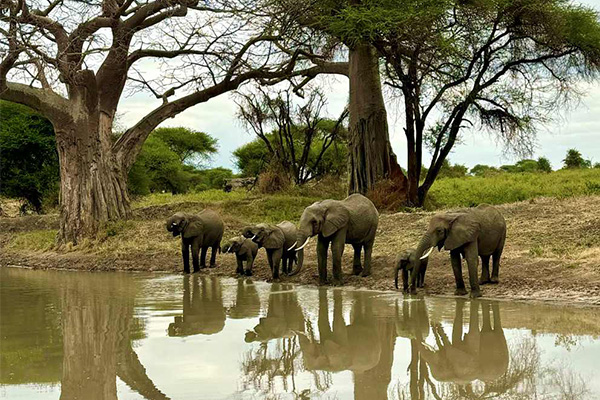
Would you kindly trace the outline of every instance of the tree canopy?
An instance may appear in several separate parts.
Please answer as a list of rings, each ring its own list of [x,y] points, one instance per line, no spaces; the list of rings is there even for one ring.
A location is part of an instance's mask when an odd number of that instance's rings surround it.
[[[0,100],[0,152],[2,160],[0,167],[0,193],[4,196],[23,199],[38,213],[42,212],[43,200],[47,197],[54,206],[58,201],[59,164],[54,131],[50,121],[31,109],[21,105]]]

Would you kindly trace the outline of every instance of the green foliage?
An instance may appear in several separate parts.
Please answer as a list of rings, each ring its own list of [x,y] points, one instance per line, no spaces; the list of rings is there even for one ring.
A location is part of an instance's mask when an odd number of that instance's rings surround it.
[[[457,164],[452,165],[446,158],[442,164],[442,166],[437,176],[439,178],[457,178],[466,176],[468,169],[465,165]],[[421,172],[421,179],[424,180],[428,172],[428,169],[422,165]]]
[[[545,157],[539,157],[537,161],[538,169],[539,171],[548,173],[552,172],[552,167],[550,161]]]
[[[591,168],[591,160],[585,160],[582,155],[578,150],[574,149],[569,149],[564,160],[563,159],[564,168],[568,169],[581,168]]]
[[[223,169],[207,170],[203,171],[196,168],[200,160],[215,152],[217,140],[204,133],[197,132],[184,128],[159,128],[150,135],[144,144],[141,152],[129,173],[128,187],[131,194],[136,195],[146,195],[153,192],[185,193],[191,189],[202,190],[222,185],[222,181],[232,175],[231,171]]]
[[[0,169],[0,194],[9,197],[25,199],[36,212],[42,212],[43,204],[51,206],[57,205],[59,185],[59,163],[53,127],[48,120],[27,107],[4,101],[0,101],[0,154],[2,154],[2,165]]]
[[[551,173],[502,173],[489,175],[484,177],[478,176],[450,179],[441,179],[435,182],[431,189],[428,208],[439,208],[473,206],[484,203],[491,204],[500,204],[526,200],[540,196],[561,198],[582,195],[598,194],[600,186],[600,171],[595,169],[573,169],[555,171]]]
[[[502,172],[500,169],[492,166],[477,164],[470,170],[470,174],[474,176],[481,176],[483,177],[488,176]]]
[[[330,174],[345,174],[347,166],[347,148],[341,137],[326,149],[318,163],[317,160],[323,147],[325,138],[334,128],[336,121],[330,120],[323,120],[318,123],[317,137],[312,139],[306,163],[306,175],[311,176],[322,176]],[[258,138],[237,148],[233,153],[236,165],[242,176],[253,177],[265,172],[276,159],[272,157],[264,140]],[[291,154],[290,144],[286,141],[281,141],[275,130],[265,135],[272,145],[283,147],[285,154]],[[305,146],[304,126],[300,126],[292,133],[294,138],[293,144],[296,149],[301,149]],[[296,157],[296,163],[300,164],[301,151],[296,150],[294,153]]]
[[[196,166],[200,166],[203,161],[207,160],[210,156],[218,152],[217,140],[206,133],[196,131],[183,127],[167,127],[163,128],[158,128],[151,134],[166,144],[179,158],[182,163]]]

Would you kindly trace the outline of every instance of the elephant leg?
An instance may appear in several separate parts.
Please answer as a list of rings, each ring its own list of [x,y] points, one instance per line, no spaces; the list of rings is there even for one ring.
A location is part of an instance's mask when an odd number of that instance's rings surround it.
[[[274,275],[273,260],[273,252],[274,251],[266,249],[267,255],[267,257],[269,266],[272,273],[272,277]]]
[[[327,254],[329,243],[326,239],[319,238],[317,244],[317,256],[319,279],[319,283],[324,286],[327,282]]]
[[[197,241],[193,241],[191,247],[192,253],[193,271],[198,273],[199,269],[199,263],[198,256],[200,249],[199,244]]]
[[[472,242],[465,247],[465,258],[467,262],[469,275],[471,294],[470,292],[470,297],[473,298],[481,297],[481,294],[477,275],[478,271],[478,263],[479,259],[478,255],[477,242]]]
[[[493,262],[492,271],[492,275],[489,283],[496,284],[499,282],[499,273],[500,261],[503,249],[501,246],[497,251],[493,253],[492,258],[492,264]]]
[[[356,245],[353,245],[354,250],[353,269],[353,275],[358,275],[362,272],[361,259],[361,251],[362,245],[358,244],[354,244]]]
[[[200,268],[206,268],[206,256],[208,248],[206,247],[202,247],[201,250],[200,264]]]
[[[463,295],[467,294],[464,281],[462,275],[461,255],[459,250],[454,250],[450,253],[453,272],[455,277],[456,285],[455,295]]]
[[[188,274],[189,272],[190,274],[189,255],[189,245],[186,241],[182,239],[182,243],[181,247],[183,263],[184,267],[184,273]]]
[[[216,256],[218,251],[218,247],[216,246],[212,246],[211,251],[210,268],[212,268],[216,267]]]
[[[248,276],[252,276],[252,270],[254,259],[252,256],[248,256],[246,262],[246,266],[245,275]]]
[[[365,277],[370,275],[371,267],[371,259],[373,246],[373,242],[369,242],[371,243],[366,243],[364,246],[364,267],[361,276]]]
[[[488,255],[484,255],[486,256],[481,256],[482,266],[482,271],[481,276],[479,281],[480,285],[490,283],[489,266],[490,256]]]
[[[345,243],[345,231],[341,231],[336,234],[332,241],[331,248],[332,255],[333,285],[343,285],[342,274],[342,256],[344,251]]]
[[[279,271],[282,255],[282,249],[277,249],[272,252],[272,257],[273,275],[273,279],[278,281],[279,277]]]
[[[240,257],[236,255],[237,266],[236,273],[240,275],[242,275],[244,272],[243,265],[242,261]]]

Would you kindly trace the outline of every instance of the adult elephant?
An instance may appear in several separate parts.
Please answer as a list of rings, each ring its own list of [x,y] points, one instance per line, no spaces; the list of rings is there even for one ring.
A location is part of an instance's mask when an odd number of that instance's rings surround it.
[[[302,243],[296,250],[302,250],[311,237],[318,235],[317,252],[318,271],[320,284],[327,284],[327,253],[331,243],[333,270],[333,283],[337,285],[342,284],[342,256],[345,244],[351,244],[354,250],[353,275],[370,276],[371,266],[371,256],[379,219],[379,215],[373,203],[367,198],[360,194],[352,194],[342,201],[334,200],[325,200],[312,204],[305,209],[300,220],[296,245]],[[298,269],[291,274],[299,273],[303,262],[298,262]],[[361,264],[361,253],[364,249],[364,268]]]
[[[216,255],[220,248],[220,244],[224,230],[224,224],[219,214],[211,210],[205,209],[197,215],[179,212],[170,217],[166,223],[166,229],[173,234],[174,237],[181,235],[182,243],[182,255],[184,267],[184,273],[190,273],[189,260],[189,250],[191,246],[194,272],[198,272],[200,268],[205,268],[207,249],[211,248],[210,268],[216,267]],[[200,262],[199,260],[199,251],[201,250]]]
[[[500,260],[506,237],[506,222],[502,215],[495,207],[487,205],[481,205],[471,209],[435,215],[431,220],[428,229],[421,239],[416,250],[416,260],[426,259],[434,248],[449,250],[451,262],[456,282],[456,295],[463,295],[467,293],[462,275],[461,256],[466,259],[468,267],[471,292],[471,297],[481,297],[479,285],[498,282]],[[411,291],[415,291],[414,284],[423,265],[417,261],[411,276]],[[478,257],[482,258],[482,267],[481,280],[477,281]],[[493,268],[491,278],[489,271],[489,261],[491,256],[493,263]]]
[[[279,278],[279,267],[281,262],[283,262],[282,272],[286,275],[291,274],[293,262],[296,260],[302,261],[303,255],[303,250],[296,253],[293,249],[297,234],[297,229],[295,225],[288,221],[284,221],[276,225],[272,225],[263,223],[243,228],[242,235],[247,238],[251,238],[258,246],[266,249],[268,261],[272,272],[272,278],[275,280]]]

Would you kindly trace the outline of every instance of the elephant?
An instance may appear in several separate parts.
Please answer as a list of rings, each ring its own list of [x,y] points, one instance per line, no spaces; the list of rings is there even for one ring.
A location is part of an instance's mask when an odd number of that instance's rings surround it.
[[[253,241],[242,236],[238,236],[231,239],[224,244],[221,249],[221,253],[234,253],[236,256],[237,265],[236,274],[241,275],[252,276],[252,267],[258,251],[258,245]],[[246,260],[246,268],[244,271],[243,264]]]
[[[221,284],[218,278],[204,276],[200,277],[194,275],[192,276],[184,276],[183,305],[183,316],[174,316],[174,322],[169,324],[168,331],[168,336],[186,336],[198,334],[202,334],[209,335],[218,333],[224,328],[226,316],[223,302]]]
[[[267,315],[259,319],[259,324],[255,326],[253,330],[246,332],[245,338],[245,342],[249,343],[254,342],[260,342],[264,343],[274,339],[295,337],[297,333],[304,332],[305,324],[304,314],[300,305],[295,291],[291,284],[279,283],[274,283],[271,287],[271,292],[269,297]]]
[[[399,271],[402,270],[403,288],[403,292],[408,292],[409,271],[410,273],[418,261],[422,264],[416,280],[416,286],[422,288],[424,287],[424,280],[428,262],[428,258],[419,261],[414,249],[408,249],[397,256],[395,263],[395,286],[398,290],[398,279]],[[417,290],[412,287],[411,291]]]
[[[456,305],[455,318],[453,323],[452,336],[452,341],[449,340],[440,324],[436,324],[432,327],[438,349],[434,350],[425,344],[421,345],[421,356],[428,365],[432,375],[439,382],[452,382],[463,385],[478,379],[484,382],[491,382],[501,377],[508,370],[509,354],[506,339],[501,326],[499,307],[498,302],[482,301],[471,301],[470,308],[469,331],[463,336],[463,314],[464,300],[458,299]],[[479,326],[479,309],[481,305],[483,320],[481,330]],[[490,314],[493,314],[494,325],[491,324]]]
[[[345,244],[351,244],[354,249],[353,274],[365,277],[371,274],[371,256],[379,219],[379,214],[373,203],[366,197],[360,194],[353,194],[341,201],[329,199],[314,203],[305,209],[300,219],[298,234],[295,245],[302,243],[296,250],[302,250],[312,236],[318,235],[317,249],[319,281],[321,285],[327,283],[327,255],[329,244],[331,244],[333,267],[333,284],[338,285],[342,284],[342,256]],[[364,248],[364,269],[361,265],[361,252]],[[299,273],[303,262],[298,262],[298,269],[291,274]]]
[[[167,221],[166,226],[167,231],[172,232],[174,237],[181,235],[182,242],[182,255],[184,267],[184,273],[190,273],[189,260],[189,251],[190,245],[192,250],[192,257],[194,272],[198,272],[200,268],[205,268],[206,259],[206,255],[208,248],[212,249],[211,253],[210,266],[213,269],[216,265],[216,254],[220,249],[220,244],[224,230],[224,224],[219,214],[211,210],[205,209],[197,215],[179,212],[170,217]],[[201,254],[199,263],[199,252],[201,248]]]
[[[280,262],[283,261],[282,273],[286,275],[290,274],[294,261],[303,259],[303,250],[297,253],[292,249],[297,236],[297,229],[295,225],[288,221],[284,221],[276,225],[272,225],[263,223],[243,228],[242,235],[258,244],[259,248],[263,247],[266,249],[268,261],[272,272],[273,281],[279,279],[279,272]]]
[[[430,331],[429,326],[429,320],[427,308],[424,300],[414,301],[406,301],[400,300],[402,303],[402,313],[400,313],[400,308],[397,301],[396,304],[396,316],[395,323],[397,336],[414,340],[423,341],[428,336]]]
[[[472,298],[481,296],[479,284],[498,283],[499,267],[506,237],[506,223],[504,217],[495,207],[488,205],[480,205],[475,208],[434,215],[430,221],[428,229],[419,242],[416,252],[419,261],[427,258],[436,245],[440,251],[443,248],[449,251],[456,284],[456,295],[463,295],[467,294],[462,274],[461,256],[467,260],[471,293]],[[411,276],[411,288],[412,288],[422,266],[416,259]],[[482,258],[482,271],[480,281],[477,280],[478,256]],[[489,271],[489,262],[491,255],[493,263],[493,268],[491,278]]]

